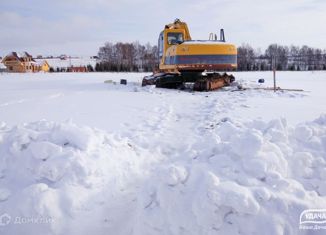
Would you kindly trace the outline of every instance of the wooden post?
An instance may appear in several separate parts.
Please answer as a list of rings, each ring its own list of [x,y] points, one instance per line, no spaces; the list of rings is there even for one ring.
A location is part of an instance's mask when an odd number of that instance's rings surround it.
[[[273,56],[272,60],[273,68],[273,78],[274,88],[274,92],[276,92],[276,56]]]

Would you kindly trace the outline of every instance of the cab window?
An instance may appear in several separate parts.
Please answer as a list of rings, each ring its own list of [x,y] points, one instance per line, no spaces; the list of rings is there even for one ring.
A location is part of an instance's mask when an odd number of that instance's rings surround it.
[[[168,44],[170,45],[179,44],[183,42],[183,34],[181,33],[168,33],[167,36]]]
[[[163,37],[164,33],[162,31],[159,36],[158,43],[158,47],[159,51],[158,49],[159,56],[159,60],[161,60],[163,55],[163,47],[164,43],[163,42],[164,38]]]

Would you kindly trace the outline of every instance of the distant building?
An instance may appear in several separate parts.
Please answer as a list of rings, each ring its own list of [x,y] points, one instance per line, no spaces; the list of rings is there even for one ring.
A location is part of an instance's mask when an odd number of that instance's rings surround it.
[[[35,66],[37,69],[37,71],[49,72],[50,68],[50,67],[47,61],[45,60],[41,61],[35,62]]]
[[[60,55],[60,59],[63,60],[67,60],[68,56],[67,58],[67,55]]]
[[[2,59],[2,63],[6,66],[8,71],[11,72],[17,72],[21,73],[28,72],[36,72],[43,71],[48,72],[49,70],[49,64],[45,61],[44,60],[41,64],[40,62],[36,62],[30,54],[26,52],[21,53],[13,52],[6,56]]]
[[[67,71],[68,72],[88,72],[87,67],[85,66],[80,66],[76,67],[72,66],[68,68]]]
[[[19,54],[15,52],[12,52],[3,58],[2,62],[7,68],[9,72],[32,72],[32,56],[26,52]]]

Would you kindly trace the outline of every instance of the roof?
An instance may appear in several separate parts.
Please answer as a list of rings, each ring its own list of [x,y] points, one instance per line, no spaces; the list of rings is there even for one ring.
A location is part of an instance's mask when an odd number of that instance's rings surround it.
[[[23,57],[32,57],[32,55],[31,55],[27,52],[26,51],[20,54],[22,58]]]
[[[227,44],[226,42],[215,40],[190,40],[182,42],[182,44]]]
[[[29,53],[25,51],[25,52],[20,53],[14,52],[12,52],[5,57],[4,56],[4,60],[6,57],[10,57],[12,56],[16,58],[20,61],[23,61],[23,58],[30,57],[28,58],[32,58],[32,57]],[[33,58],[32,60],[34,61]]]
[[[6,56],[5,57],[3,60],[5,60],[5,58],[10,57],[14,57],[20,61],[21,61],[21,59],[19,55],[15,52],[12,52]]]
[[[31,63],[36,65],[41,66],[48,64],[49,63],[45,60],[35,60],[37,61],[33,60]]]

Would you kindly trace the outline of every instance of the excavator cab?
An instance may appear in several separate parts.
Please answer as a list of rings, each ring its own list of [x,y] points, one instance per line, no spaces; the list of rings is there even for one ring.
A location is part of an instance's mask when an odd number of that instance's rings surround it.
[[[165,60],[163,58],[166,53],[166,50],[172,46],[181,44],[182,43],[185,41],[185,31],[182,29],[166,29],[160,33],[158,41],[159,55],[159,63],[162,64],[163,64]]]

